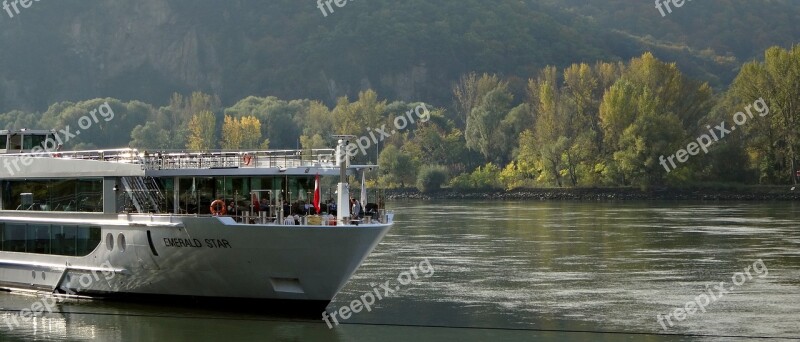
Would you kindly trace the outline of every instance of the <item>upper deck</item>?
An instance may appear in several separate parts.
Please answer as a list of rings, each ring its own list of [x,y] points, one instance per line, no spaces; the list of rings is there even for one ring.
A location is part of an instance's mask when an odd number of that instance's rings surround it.
[[[20,153],[1,153],[0,179],[51,177],[140,176],[163,177],[172,176],[255,175],[305,175],[309,174],[336,175],[339,169],[336,162],[335,149],[285,150],[226,151],[189,152],[182,151],[149,151],[126,148],[118,149],[61,152],[47,151]]]
[[[320,201],[324,192],[331,202],[348,203],[349,191],[346,175],[376,169],[377,165],[350,165],[347,154],[338,155],[336,151],[344,151],[347,140],[340,140],[336,149],[187,152],[183,151],[139,150],[130,148],[65,152],[39,148],[21,153],[0,153],[0,182],[5,191],[0,198],[0,210],[87,212],[110,214],[123,212],[130,213],[209,214],[216,210],[228,208],[243,221],[251,221],[247,214],[253,215],[263,207],[262,221],[279,222],[285,215],[310,212],[309,207],[313,193]],[[317,175],[322,176],[338,175],[340,180],[335,193],[330,183],[323,192]],[[343,223],[350,219],[346,205],[337,211],[342,217],[336,219]]]

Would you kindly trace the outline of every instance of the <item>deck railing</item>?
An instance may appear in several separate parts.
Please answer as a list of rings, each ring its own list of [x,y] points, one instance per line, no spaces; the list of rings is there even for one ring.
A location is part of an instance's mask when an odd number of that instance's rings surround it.
[[[69,159],[90,160],[136,164],[140,165],[147,170],[235,168],[286,168],[309,167],[335,167],[335,149],[281,150],[184,152],[186,151],[142,151],[135,149],[114,149],[112,150],[99,150],[64,152],[54,152],[50,154],[43,154],[42,157],[52,157]]]

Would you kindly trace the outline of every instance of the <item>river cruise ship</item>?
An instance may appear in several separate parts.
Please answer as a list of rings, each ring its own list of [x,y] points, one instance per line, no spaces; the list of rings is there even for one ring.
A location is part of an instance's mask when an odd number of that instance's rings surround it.
[[[352,165],[344,152],[348,137],[339,137],[337,149],[277,151],[200,152],[193,153],[123,149],[68,152],[56,151],[55,132],[43,130],[0,131],[0,282],[1,290],[96,298],[151,299],[268,308],[305,310],[325,308],[392,226],[393,215],[376,204],[365,204],[365,215],[352,217],[347,178],[378,166],[372,165]],[[320,178],[334,177],[339,183],[321,191]],[[327,192],[329,200],[320,199]]]

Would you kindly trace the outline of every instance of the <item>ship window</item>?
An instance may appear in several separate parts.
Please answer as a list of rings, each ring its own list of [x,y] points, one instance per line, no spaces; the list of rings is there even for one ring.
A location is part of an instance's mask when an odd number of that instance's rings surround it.
[[[26,135],[22,136],[22,149],[25,150],[30,150],[32,147],[32,136],[30,135]]]
[[[197,212],[202,215],[207,215],[211,213],[209,207],[211,203],[216,199],[215,194],[215,187],[216,183],[213,178],[207,177],[199,177],[195,178],[197,201],[199,207]]]
[[[25,135],[24,134],[23,139],[22,149],[29,151],[33,149],[36,146],[43,146],[44,140],[45,142],[46,135]]]
[[[85,212],[102,212],[103,205],[102,194],[102,179],[82,179],[78,181],[77,197],[79,200],[79,204],[78,211]]]
[[[90,254],[99,244],[101,240],[101,231],[100,227],[91,227],[81,226],[78,228],[77,241],[77,256],[84,256]]]
[[[193,214],[197,213],[198,208],[195,189],[194,182],[192,178],[179,178],[179,209],[181,214]]]
[[[31,147],[32,149],[38,146],[44,149],[44,143],[47,136],[45,135],[33,135],[31,141],[32,139],[32,145]]]
[[[63,226],[53,225],[51,231],[51,246],[52,244],[51,254],[69,256],[75,256],[77,251],[76,238],[76,233],[77,227],[73,226]]]
[[[9,143],[8,149],[11,150],[21,150],[22,144],[22,136],[19,134],[11,134],[8,140],[8,145]]]
[[[27,252],[31,253],[42,254],[50,254],[50,225],[29,225],[27,231]]]
[[[3,181],[3,210],[27,210],[50,211],[85,212],[102,212],[102,179],[97,178],[89,179],[68,179],[9,181]]]
[[[0,136],[0,149],[4,150],[7,149],[7,135],[5,134],[1,135]]]
[[[5,225],[3,233],[3,250],[9,252],[26,252],[26,228],[24,224],[12,224],[10,223]]]
[[[3,251],[14,252],[71,256],[86,256],[93,252],[100,243],[101,228],[96,226],[79,226],[57,225],[0,223],[0,245]]]

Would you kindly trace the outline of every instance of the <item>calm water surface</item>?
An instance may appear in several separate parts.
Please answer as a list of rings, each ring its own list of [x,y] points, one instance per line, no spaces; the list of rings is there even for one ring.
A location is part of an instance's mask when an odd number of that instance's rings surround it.
[[[800,338],[800,205],[795,203],[677,202],[626,203],[548,202],[403,201],[389,203],[396,212],[397,224],[328,308],[334,311],[389,281],[398,291],[331,330],[320,320],[300,320],[246,313],[210,311],[197,308],[163,307],[131,303],[77,302],[61,304],[59,311],[9,331],[4,319],[18,310],[30,307],[36,298],[0,293],[0,340],[141,340],[190,341],[205,340],[323,341],[516,341],[520,340],[663,341],[726,341],[757,337]],[[733,290],[681,321],[673,317],[666,330],[657,320],[657,314],[667,315],[704,293],[720,294],[713,287],[721,282]],[[434,274],[417,272],[418,279],[402,287],[397,277],[427,258]],[[743,272],[749,265],[750,279]],[[739,271],[740,278],[731,279]]]

